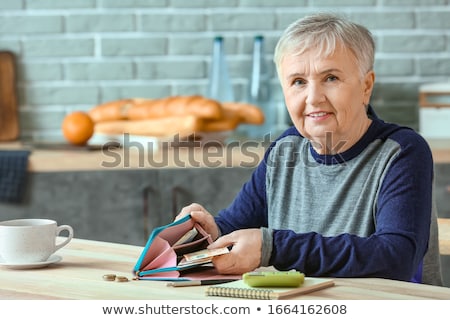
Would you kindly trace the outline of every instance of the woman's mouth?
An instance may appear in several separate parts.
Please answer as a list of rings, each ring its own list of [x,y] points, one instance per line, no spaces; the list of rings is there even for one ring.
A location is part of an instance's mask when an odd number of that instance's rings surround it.
[[[321,111],[319,112],[317,112],[309,113],[307,116],[315,120],[322,120],[326,118],[331,114],[326,112]]]

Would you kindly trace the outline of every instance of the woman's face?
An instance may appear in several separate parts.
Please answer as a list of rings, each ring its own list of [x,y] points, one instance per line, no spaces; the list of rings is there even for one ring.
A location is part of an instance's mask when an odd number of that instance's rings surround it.
[[[374,81],[374,74],[372,70],[362,77],[353,53],[338,46],[334,54],[327,57],[320,57],[317,50],[311,49],[300,55],[286,54],[282,60],[280,66],[280,79],[288,111],[293,122],[298,131],[306,138],[310,140],[318,153],[327,154],[342,152],[346,150],[356,143],[366,131],[370,123],[366,113],[365,106],[369,101]]]

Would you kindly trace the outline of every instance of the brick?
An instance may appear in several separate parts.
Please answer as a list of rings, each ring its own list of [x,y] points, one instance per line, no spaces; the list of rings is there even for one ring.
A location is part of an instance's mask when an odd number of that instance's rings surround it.
[[[226,13],[213,13],[208,16],[209,24],[214,31],[248,31],[252,30],[260,32],[263,30],[271,30],[275,28],[276,22],[275,16],[271,13],[262,12],[257,14],[253,13],[228,12]]]
[[[133,71],[133,64],[130,60],[129,62],[104,62],[82,63],[71,63],[66,65],[66,78],[69,80],[129,80],[134,78]]]
[[[394,58],[384,58],[386,59],[376,58],[374,65],[374,70],[377,76],[404,76],[413,75],[415,71],[414,66],[414,60],[411,58],[402,58],[398,59]]]
[[[5,17],[1,17],[0,22],[0,33],[11,35],[11,34],[36,33],[59,33],[63,32],[63,21],[62,17],[58,16],[35,16],[15,15]]]
[[[11,1],[9,0],[1,0],[0,3],[0,10],[14,10],[21,9],[24,7],[23,2],[22,0]]]
[[[271,0],[262,0],[258,1],[250,0],[240,0],[239,5],[239,6],[244,7],[255,7],[259,8],[264,7],[273,7],[277,8],[284,7],[306,7],[309,1],[305,0],[275,0],[277,1]]]
[[[138,79],[192,79],[205,78],[207,75],[205,63],[201,61],[196,61],[184,59],[182,60],[169,60],[150,62],[138,62],[137,67]]]
[[[387,7],[392,6],[403,6],[401,7],[408,6],[428,6],[439,5],[443,5],[447,4],[447,0],[383,0],[383,5]]]
[[[52,129],[42,128],[44,129],[36,130],[23,130],[21,131],[21,135],[22,139],[29,140],[39,141],[52,142],[66,142],[65,138],[63,136],[62,132],[60,128],[56,129]]]
[[[206,18],[205,14],[201,13],[197,14],[179,14],[175,13],[171,14],[164,14],[142,14],[141,19],[140,30],[148,32],[189,32],[202,31],[206,30]]]
[[[135,30],[135,25],[134,16],[131,14],[91,14],[87,15],[71,15],[66,18],[67,31],[72,32],[110,32],[127,31],[131,31]]]
[[[382,52],[412,52],[410,53],[419,52],[438,52],[446,50],[446,39],[444,35],[425,35],[427,34],[419,35],[412,34],[410,35],[386,35],[382,37],[381,42],[381,48]]]
[[[20,101],[24,104],[29,105],[55,105],[78,104],[96,104],[99,96],[99,89],[91,85],[75,85],[71,84],[69,85],[31,85],[26,87],[25,90],[19,90]]]
[[[363,25],[367,28],[371,30],[390,29],[388,30],[403,29],[410,29],[414,28],[415,24],[415,17],[413,11],[391,12],[375,12],[357,11],[359,12],[352,11],[349,15],[350,19],[355,22]]]
[[[419,28],[428,29],[450,29],[450,11],[446,10],[447,11],[435,11],[417,12],[417,23]]]
[[[26,8],[31,9],[71,9],[78,8],[76,9],[85,8],[96,8],[96,0],[74,0],[66,1],[44,0],[24,0],[26,3]],[[15,2],[15,0],[9,2]]]
[[[174,55],[206,55],[211,57],[213,51],[214,41],[214,36],[197,36],[197,34],[194,34],[191,36],[182,35],[178,36],[177,35],[169,37],[169,54]],[[239,39],[233,36],[225,35],[223,38],[224,51],[227,58],[232,55],[239,53]]]
[[[173,95],[200,95],[207,96],[207,84],[204,82],[199,82],[189,81],[188,83],[184,82],[177,82],[173,87],[171,93]]]
[[[422,58],[424,59],[420,59],[418,64],[419,68],[419,75],[428,76],[434,76],[441,75],[448,76],[450,73],[450,58],[436,58],[432,59],[426,58]]]
[[[198,35],[196,32],[192,35],[184,35],[186,34],[179,35],[175,34],[175,35],[169,37],[168,42],[168,54],[173,55],[210,55],[212,51],[213,45],[213,39],[210,37],[206,37],[203,35]],[[230,42],[229,39],[226,39],[227,45],[228,46]]]
[[[279,33],[281,35],[282,30],[286,29],[291,23],[293,23],[299,19],[309,14],[309,12],[302,10],[294,9],[287,12],[283,11],[275,13],[276,20],[275,23],[275,28],[276,30],[280,30]]]
[[[49,39],[28,39],[23,42],[23,55],[26,57],[69,57],[94,56],[94,40],[85,38],[51,38]]]
[[[166,7],[169,0],[150,0],[152,1],[146,0],[100,0],[100,2],[99,7],[106,8],[134,8],[132,9],[141,8],[149,8]]]
[[[407,102],[416,104],[418,101],[418,83],[407,83],[403,81],[399,83],[391,82],[379,82],[375,83],[375,84],[372,96],[373,97],[372,101],[376,101],[376,104],[384,103],[388,102],[390,103],[397,102]]]
[[[153,38],[117,38],[101,39],[101,54],[104,56],[143,56],[162,55],[167,53],[167,39],[162,37],[157,37]]]
[[[378,0],[342,0],[338,1],[330,0],[311,0],[310,2],[310,6],[314,7],[315,6],[329,6],[333,7],[352,6],[372,6],[376,5],[377,1]]]
[[[28,63],[27,62],[18,65],[18,74],[19,80],[26,81],[51,81],[62,80],[63,76],[62,65],[58,63]]]
[[[100,102],[104,102],[116,100],[126,98],[158,98],[168,96],[171,94],[170,84],[151,83],[145,84],[136,84],[128,83],[123,85],[106,85],[101,88],[101,98]]]
[[[21,51],[21,45],[19,39],[15,38],[17,39],[12,40],[8,40],[0,39],[0,50],[5,51],[10,51],[16,54],[17,55],[19,55]]]
[[[216,0],[212,1],[208,0],[188,0],[190,1],[182,0],[171,0],[170,2],[170,6],[176,8],[212,8],[231,7],[235,7],[241,2],[242,4],[242,0]]]
[[[60,133],[61,124],[64,118],[65,114],[64,110],[40,110],[36,108],[34,110],[25,112],[21,112],[21,118],[20,116],[21,124],[21,128],[28,130],[51,130],[53,129],[59,133]]]

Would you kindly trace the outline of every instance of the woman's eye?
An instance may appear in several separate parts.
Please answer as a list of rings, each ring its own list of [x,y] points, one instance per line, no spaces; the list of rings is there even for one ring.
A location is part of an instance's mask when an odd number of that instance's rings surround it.
[[[296,86],[300,86],[305,84],[306,82],[302,79],[296,79],[293,81],[293,85]]]
[[[339,79],[337,77],[333,75],[329,75],[326,79],[326,81],[335,81]]]

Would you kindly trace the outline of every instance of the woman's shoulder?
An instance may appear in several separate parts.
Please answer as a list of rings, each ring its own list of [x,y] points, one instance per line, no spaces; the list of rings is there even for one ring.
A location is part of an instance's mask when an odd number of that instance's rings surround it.
[[[396,124],[389,123],[385,123],[385,129],[381,131],[381,135],[385,140],[389,140],[393,141],[398,144],[402,152],[406,152],[410,154],[426,156],[427,157],[431,157],[431,149],[428,143],[424,137],[414,129],[409,127]]]

